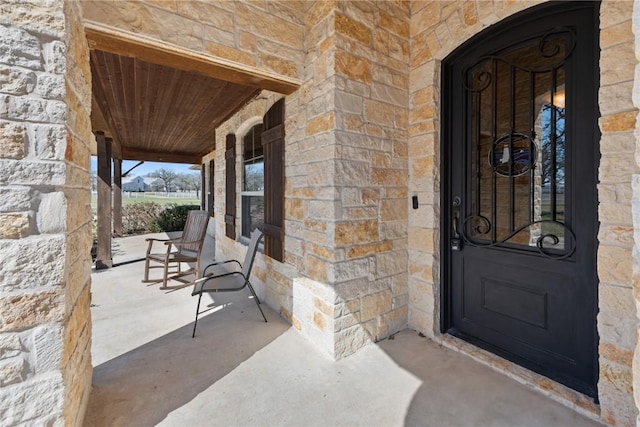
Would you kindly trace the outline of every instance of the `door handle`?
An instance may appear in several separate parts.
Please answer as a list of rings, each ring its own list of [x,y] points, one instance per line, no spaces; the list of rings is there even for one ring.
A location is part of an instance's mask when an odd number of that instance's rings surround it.
[[[452,220],[453,236],[455,238],[459,238],[460,236],[458,230],[458,226],[459,214],[458,212],[454,212]]]
[[[452,227],[453,231],[451,241],[451,251],[458,251],[462,250],[462,240],[458,229],[459,225],[461,200],[460,197],[456,196],[453,201],[452,218]]]

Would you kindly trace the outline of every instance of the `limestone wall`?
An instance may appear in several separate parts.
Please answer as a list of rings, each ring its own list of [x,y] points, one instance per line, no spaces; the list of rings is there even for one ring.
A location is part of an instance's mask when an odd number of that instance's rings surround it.
[[[285,202],[285,263],[258,254],[254,269],[258,294],[333,358],[345,356],[408,325],[442,342],[439,325],[440,72],[441,59],[480,30],[540,1],[299,1],[238,2],[149,1],[82,2],[83,18],[99,25],[302,80],[301,89],[286,97]],[[90,273],[89,142],[90,73],[77,2],[0,0],[0,299],[0,419],[15,423],[80,425],[90,386]],[[633,234],[640,227],[636,208],[639,190],[636,119],[640,96],[636,77],[638,20],[631,21],[635,2],[604,0],[601,7],[601,89],[599,93],[601,141],[598,272],[600,281],[598,326],[600,363],[599,397],[602,420],[611,425],[636,425],[640,403],[637,299],[634,291],[639,262]],[[229,132],[241,137],[281,95],[264,92],[217,130],[217,150],[203,160],[216,159],[215,204],[216,254],[221,258],[243,258],[246,245],[224,238],[224,137]],[[517,373],[522,381],[559,394],[556,384]],[[519,370],[503,361],[493,366],[512,374]],[[241,178],[241,150],[237,149],[236,173]],[[410,196],[418,195],[419,209],[410,209]],[[478,349],[462,345],[461,350],[471,354]],[[238,181],[237,212],[241,212]]]
[[[291,77],[298,77],[304,64],[302,49],[305,14],[310,2],[298,1],[272,1],[264,2],[242,1],[211,1],[203,2],[176,0],[144,1],[83,1],[83,19],[126,33],[141,35],[147,38],[176,45],[183,48]]]
[[[633,2],[602,1],[600,18],[601,74],[599,101],[602,116],[599,122],[602,135],[600,146],[602,155],[599,171],[600,184],[598,188],[600,221],[598,258],[599,298],[598,332],[600,336],[600,378],[598,387],[602,420],[611,425],[634,425],[637,415],[637,408],[633,398],[637,378],[633,374],[633,357],[637,344],[637,300],[634,294],[634,248],[632,214],[632,181],[638,172],[638,166],[631,154],[637,151],[637,138],[634,132],[638,107],[632,104],[631,92],[637,60],[634,54],[634,42],[631,26]],[[440,65],[443,58],[463,42],[487,26],[538,2],[412,2],[411,99],[409,142],[410,170],[410,192],[415,192],[430,205],[429,209],[409,212],[409,259],[410,325],[431,336],[438,336],[439,322],[439,246],[438,225],[440,174],[438,163],[439,153],[439,129]]]
[[[216,257],[222,259],[234,259],[243,260],[246,252],[248,240],[240,241],[233,241],[225,236],[225,157],[224,148],[226,135],[230,133],[237,134],[236,177],[242,177],[242,153],[241,144],[242,136],[254,125],[262,122],[262,118],[268,110],[283,95],[267,92],[263,92],[258,99],[247,106],[216,130],[216,145],[219,149],[203,159],[207,164],[210,159],[215,159],[215,196],[214,211],[216,246]],[[287,262],[283,263],[275,262],[270,258],[258,253],[252,270],[256,291],[261,299],[267,302],[270,306],[279,311],[282,316],[291,322],[291,278],[295,276],[295,264]],[[236,212],[241,213],[240,193],[242,190],[242,182],[239,178],[236,183]],[[293,133],[291,120],[286,120],[285,125],[286,133]],[[236,216],[236,222],[237,226],[236,235],[241,236],[241,224],[240,217]],[[287,102],[286,109],[296,109],[289,105],[297,97],[293,96]],[[291,249],[287,248],[287,258],[291,258]]]
[[[286,141],[285,262],[281,264],[261,255],[256,265],[256,277],[265,282],[259,292],[301,331],[330,355],[340,357],[352,353],[367,343],[378,340],[406,327],[408,307],[407,272],[407,176],[408,72],[409,48],[408,33],[409,11],[407,4],[388,2],[322,2],[311,4],[305,18],[305,70],[301,89],[286,99]],[[238,142],[257,117],[261,117],[278,97],[271,94],[264,94],[217,130],[217,147],[223,147],[226,133],[236,133]],[[216,186],[217,254],[230,256],[244,251],[242,244],[223,238],[224,171],[223,152],[218,148],[216,155]],[[241,176],[241,158],[238,154],[236,173]],[[242,189],[238,181],[237,194]]]
[[[378,341],[406,327],[408,311],[407,265],[408,171],[407,137],[409,117],[409,4],[398,2],[363,2],[338,2],[334,19],[336,37],[335,62],[335,124],[336,161],[333,180],[339,199],[336,207],[334,236],[332,242],[334,277],[328,277],[347,312],[338,321],[336,343],[347,354],[370,342]]]
[[[600,222],[598,255],[599,297],[598,331],[600,339],[599,347],[600,377],[598,385],[602,419],[609,425],[634,425],[639,412],[633,398],[635,388],[632,367],[633,354],[638,345],[637,334],[638,321],[637,306],[637,295],[634,291],[633,263],[634,241],[634,224],[632,218],[632,181],[639,171],[634,155],[637,150],[637,140],[634,134],[638,110],[632,101],[632,91],[637,60],[631,19],[634,6],[632,2],[602,1],[600,15],[600,80],[599,103],[601,115],[599,122],[601,134],[598,197],[600,202],[598,213]],[[636,373],[635,385],[639,384]]]
[[[91,382],[89,298],[90,266],[90,244],[89,141],[90,81],[87,44],[79,21],[78,5],[74,2],[30,2],[0,1],[0,246],[0,414],[3,424],[80,425]]]

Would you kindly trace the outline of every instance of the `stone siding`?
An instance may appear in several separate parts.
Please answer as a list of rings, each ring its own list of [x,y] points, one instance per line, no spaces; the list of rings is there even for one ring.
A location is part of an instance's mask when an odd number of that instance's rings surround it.
[[[440,343],[456,349],[611,425],[638,425],[640,390],[637,295],[640,185],[637,113],[640,106],[639,25],[637,2],[603,0],[600,15],[600,130],[598,266],[599,281],[599,409],[579,394],[470,345],[439,333],[440,278],[440,62],[452,51],[485,28],[541,1],[485,0],[455,1],[171,1],[34,1],[0,0],[0,243],[0,418],[8,424],[81,425],[91,383],[89,146],[90,76],[88,49],[79,18],[118,32],[173,46],[302,81],[300,89],[286,98],[285,201],[285,258],[282,264],[258,253],[254,268],[257,293],[327,354],[338,359],[409,325]],[[247,244],[224,238],[225,134],[235,133],[240,148],[243,135],[282,95],[264,91],[217,130],[217,150],[203,160],[215,159],[215,229],[217,257],[243,259]],[[242,177],[241,149],[237,149],[236,176]],[[241,212],[241,180],[237,180],[237,213]],[[413,195],[419,198],[418,210],[409,206]]]
[[[408,310],[407,263],[408,159],[407,144],[408,107],[409,9],[405,4],[364,2],[316,2],[310,7],[305,20],[305,72],[301,89],[286,99],[285,263],[280,264],[260,255],[256,266],[256,278],[267,282],[261,289],[268,303],[274,306],[299,329],[333,357],[341,357],[406,327]],[[252,103],[223,125],[217,133],[217,147],[223,147],[226,133],[236,133],[237,141],[277,98],[263,93],[264,98]],[[243,245],[223,238],[224,165],[216,170],[217,253],[233,257]],[[216,165],[223,165],[223,150],[217,150]],[[237,155],[237,176],[241,176],[241,155]],[[238,181],[236,191],[240,193],[241,185]],[[241,212],[239,195],[237,212]]]
[[[262,119],[267,110],[283,95],[267,92],[263,92],[256,100],[248,105],[217,129],[216,134],[216,147],[220,148],[204,158],[203,162],[207,164],[211,159],[215,159],[215,195],[214,210],[216,245],[216,257],[220,259],[234,259],[243,260],[247,249],[248,239],[234,241],[225,237],[225,167],[225,139],[227,134],[232,133],[237,135],[236,166],[236,177],[242,177],[242,137],[254,124],[262,123]],[[295,276],[295,265],[286,262],[282,263],[274,261],[270,258],[257,253],[252,272],[254,287],[259,297],[272,307],[279,311],[282,316],[291,322],[291,278]],[[240,179],[236,181],[236,212],[242,212],[240,193],[242,189],[242,183]],[[294,134],[292,121],[288,120],[285,123],[285,132]],[[240,218],[236,216],[236,235],[241,236],[241,223]],[[286,103],[285,110],[296,108],[290,106],[290,101],[295,100],[295,94]],[[288,247],[285,257],[290,259],[292,256]]]
[[[304,61],[302,48],[304,31],[305,12],[311,2],[297,1],[276,2],[234,1],[215,1],[201,2],[176,0],[150,1],[83,1],[83,19],[126,33],[141,35],[147,38],[172,44],[188,50],[231,61],[261,70],[268,70],[285,76],[297,78],[302,72]]]
[[[598,234],[598,245],[599,309],[598,320],[600,373],[598,387],[602,420],[609,425],[636,425],[638,410],[634,397],[639,381],[637,367],[635,377],[633,371],[633,354],[638,349],[637,331],[638,325],[637,294],[634,290],[634,246],[634,225],[632,217],[633,181],[640,170],[635,157],[638,145],[634,133],[638,111],[632,100],[632,91],[638,59],[635,54],[636,48],[631,19],[635,2],[602,1],[600,13],[600,79],[599,102],[601,116],[599,122],[601,134],[598,197],[600,202],[598,212],[600,227]]]
[[[79,18],[77,2],[30,2],[0,1],[0,225],[0,240],[2,247],[0,258],[0,417],[4,424],[65,425],[81,425],[91,384],[89,292],[90,276],[90,232],[89,153],[90,76],[87,45]]]
[[[633,397],[638,374],[633,374],[632,360],[637,344],[637,311],[633,288],[634,280],[633,258],[634,245],[631,207],[633,179],[639,168],[631,154],[636,152],[637,142],[634,132],[636,125],[637,107],[632,104],[631,93],[637,60],[634,54],[635,45],[631,30],[632,2],[602,1],[600,17],[601,69],[599,103],[602,117],[599,122],[602,135],[600,146],[602,156],[599,168],[599,247],[598,251],[599,299],[598,331],[600,338],[600,377],[598,388],[602,421],[612,425],[635,425],[638,411]],[[409,138],[410,176],[410,193],[416,192],[429,208],[410,212],[409,221],[409,287],[410,299],[409,322],[411,326],[438,340],[444,338],[439,333],[440,276],[439,225],[440,172],[439,167],[440,66],[443,59],[458,46],[484,28],[539,2],[412,2],[411,48],[411,108]],[[515,368],[507,370],[524,382],[546,391],[565,403],[590,412],[594,409],[574,393],[545,379]],[[496,359],[462,344],[462,350],[491,365],[502,364]]]
[[[405,323],[431,337],[503,370],[501,360],[444,337],[439,332],[439,225],[440,173],[439,166],[440,62],[458,46],[488,26],[540,2],[413,2],[409,12],[396,3],[340,2],[316,2],[308,9],[305,21],[305,72],[301,89],[287,98],[285,264],[273,263],[266,257],[259,262],[257,277],[266,282],[260,291],[295,327],[333,357],[344,356],[403,327]],[[602,419],[611,425],[630,425],[637,415],[632,361],[636,345],[637,316],[633,294],[632,182],[637,166],[629,154],[636,151],[635,120],[637,113],[631,98],[635,63],[631,28],[632,2],[603,2],[601,10],[601,87],[599,100],[601,113],[600,217],[598,268],[600,280],[598,329],[600,336],[600,392]],[[570,406],[594,416],[598,409],[574,392],[513,365],[506,371],[524,383],[532,385]],[[229,132],[237,133],[251,116],[260,117],[272,102],[267,102],[252,113],[242,113],[227,123],[218,138]],[[217,168],[217,215],[223,218],[224,170]],[[242,245],[224,238],[219,241],[220,254],[242,254]],[[414,210],[408,205],[412,195],[418,196],[419,208]]]
[[[363,2],[338,2],[334,16],[335,40],[335,167],[332,179],[337,198],[333,234],[325,244],[325,251],[333,254],[334,259],[317,256],[323,262],[329,262],[330,271],[328,283],[334,286],[338,298],[334,310],[337,355],[347,355],[368,343],[383,339],[407,326],[408,300],[407,274],[408,162],[407,139],[409,112],[409,4],[397,2]],[[316,311],[319,316],[324,308],[320,307]]]

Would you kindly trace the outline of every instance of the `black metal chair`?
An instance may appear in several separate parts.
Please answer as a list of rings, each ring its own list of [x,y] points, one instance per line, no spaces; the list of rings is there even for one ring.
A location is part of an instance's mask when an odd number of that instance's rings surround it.
[[[213,263],[208,265],[204,270],[203,277],[193,282],[194,288],[192,292],[192,296],[198,295],[198,300],[192,337],[195,337],[198,316],[216,307],[214,307],[199,311],[202,295],[206,293],[228,292],[239,291],[248,287],[265,322],[268,322],[260,306],[260,302],[250,282],[250,275],[259,242],[263,236],[262,232],[256,229],[252,232],[250,241],[243,264],[236,260],[231,260]],[[240,271],[229,271],[228,266],[240,267]],[[212,274],[207,273],[210,268],[214,270]],[[215,272],[216,268],[219,272]]]

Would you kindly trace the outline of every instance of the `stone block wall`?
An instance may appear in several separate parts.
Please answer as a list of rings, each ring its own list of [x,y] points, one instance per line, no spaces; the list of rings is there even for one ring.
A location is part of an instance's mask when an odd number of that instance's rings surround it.
[[[303,82],[299,90],[286,98],[285,203],[285,263],[258,254],[254,268],[258,294],[324,351],[337,359],[408,325],[443,343],[447,339],[439,334],[440,63],[449,53],[481,30],[541,1],[485,0],[455,1],[223,1],[195,2],[175,0],[125,2],[0,0],[0,289],[0,419],[9,424],[81,425],[90,387],[90,235],[89,150],[90,73],[88,51],[79,17],[123,34],[130,33]],[[611,425],[633,425],[639,423],[640,391],[637,296],[640,183],[638,141],[640,13],[636,2],[603,0],[600,17],[600,104],[599,227],[598,271],[600,282],[598,319],[600,376],[598,387],[602,420]],[[203,160],[216,159],[216,250],[219,257],[243,259],[246,245],[224,238],[224,149],[219,149]],[[227,132],[242,136],[281,95],[264,92],[217,130],[217,147],[223,147]],[[556,384],[515,373],[522,381],[555,394]],[[493,366],[512,373],[520,370],[497,362]],[[413,194],[419,198],[418,210],[409,208]],[[461,345],[460,352],[476,353],[476,347]],[[238,149],[237,176],[241,176],[241,153]]]
[[[214,213],[216,244],[216,258],[223,259],[234,259],[243,260],[247,249],[248,239],[234,241],[225,236],[225,159],[225,139],[227,134],[232,133],[237,135],[236,165],[236,177],[242,177],[242,137],[254,125],[262,122],[263,116],[274,103],[283,96],[278,94],[265,91],[249,104],[217,129],[216,134],[216,151],[202,159],[207,165],[210,159],[215,159],[215,194]],[[295,263],[286,262],[281,263],[257,253],[252,272],[254,287],[259,297],[276,310],[289,321],[291,321],[291,278],[295,276]],[[239,178],[236,183],[236,213],[242,212],[240,193],[242,189],[242,183]],[[285,133],[295,134],[293,121],[285,120]],[[286,99],[285,109],[296,110],[290,104],[297,99],[294,95]],[[240,218],[236,216],[236,235],[241,236],[241,223]],[[287,247],[286,258],[291,259],[291,249]]]
[[[600,374],[598,389],[602,421],[612,425],[635,425],[637,417],[637,386],[638,380],[634,360],[637,350],[637,298],[634,291],[636,264],[632,200],[636,200],[638,164],[632,155],[637,149],[636,117],[638,102],[634,106],[631,96],[637,62],[631,20],[634,2],[602,1],[600,17],[600,86],[599,101],[601,116],[599,123],[602,134],[598,192],[600,227],[598,237],[599,312],[598,319]],[[409,322],[411,326],[436,339],[440,339],[439,328],[439,203],[440,174],[439,167],[440,66],[443,59],[459,45],[486,27],[539,2],[473,2],[412,2],[411,35],[411,108],[409,134],[410,192],[416,192],[428,206],[409,213],[409,289],[410,299]],[[523,380],[535,383],[563,400],[561,387],[547,387],[530,377]]]
[[[286,98],[285,203],[285,263],[278,263],[260,255],[256,265],[256,277],[266,282],[259,292],[303,333],[334,357],[346,356],[369,342],[376,341],[406,327],[408,307],[407,265],[408,159],[407,143],[408,109],[409,10],[407,4],[387,2],[323,2],[311,2],[304,21],[304,72],[299,76],[303,82],[300,90]],[[264,92],[260,97],[223,125],[217,132],[217,147],[223,147],[226,133],[235,133],[238,140],[278,97]],[[222,149],[216,151],[216,187],[217,253],[227,258],[244,251],[242,244],[223,238],[224,166]],[[240,155],[236,172],[240,176]]]
[[[407,263],[408,173],[407,139],[409,115],[409,4],[398,2],[344,2],[337,2],[333,25],[335,29],[335,134],[336,158],[333,181],[338,197],[333,225],[333,234],[324,245],[333,253],[327,282],[334,286],[339,299],[334,309],[337,355],[347,355],[367,343],[380,340],[406,327],[408,311]]]
[[[634,2],[602,1],[600,13],[600,79],[599,102],[601,116],[599,122],[601,134],[598,197],[600,202],[598,212],[600,223],[598,238],[599,313],[598,318],[600,376],[598,386],[602,420],[609,425],[635,425],[639,413],[633,396],[640,384],[637,371],[634,378],[633,358],[638,346],[637,331],[638,326],[637,293],[634,289],[634,251],[634,225],[632,209],[637,177],[640,170],[634,156],[638,148],[635,131],[638,109],[631,98],[638,61],[635,53],[636,47],[631,20]]]
[[[309,6],[308,2],[290,1],[286,2],[272,1],[263,2],[245,1],[211,1],[203,2],[176,0],[148,1],[83,1],[83,19],[120,31],[142,35],[147,38],[169,43],[196,52],[289,77],[298,77],[302,71],[304,61],[302,49],[305,12]]]
[[[32,2],[5,0],[0,2],[0,242],[2,249],[0,256],[0,418],[6,424],[63,425],[81,425],[91,383],[89,292],[90,274],[90,244],[89,141],[90,79],[87,46],[79,19],[77,2]]]

